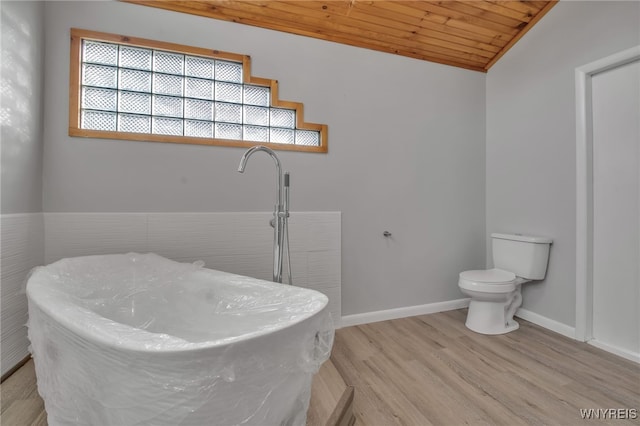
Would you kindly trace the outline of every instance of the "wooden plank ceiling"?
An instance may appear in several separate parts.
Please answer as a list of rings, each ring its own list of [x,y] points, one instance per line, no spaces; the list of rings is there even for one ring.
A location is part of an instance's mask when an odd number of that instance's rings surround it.
[[[243,0],[178,1],[168,0],[122,0],[128,2],[287,32],[464,68],[486,72],[502,55],[555,5],[557,1],[509,1],[487,0],[439,1],[327,0],[323,1],[303,0],[286,1],[272,0],[255,1]]]

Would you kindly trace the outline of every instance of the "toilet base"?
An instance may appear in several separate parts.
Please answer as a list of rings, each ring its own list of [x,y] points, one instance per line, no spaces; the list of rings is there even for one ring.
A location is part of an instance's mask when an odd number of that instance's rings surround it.
[[[506,320],[505,303],[471,300],[468,310],[467,318],[465,323],[466,327],[473,331],[481,334],[492,335],[504,334],[519,329],[519,324],[513,318]]]

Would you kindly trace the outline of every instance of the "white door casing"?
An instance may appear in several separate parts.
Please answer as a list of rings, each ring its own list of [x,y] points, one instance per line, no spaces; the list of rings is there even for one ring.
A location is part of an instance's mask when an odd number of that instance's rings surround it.
[[[576,148],[577,156],[576,231],[576,340],[589,341],[593,338],[593,312],[594,302],[593,298],[594,232],[594,180],[594,144],[592,92],[592,77],[640,60],[640,45],[576,69],[575,73],[576,81]],[[636,361],[640,360],[632,354],[630,358]],[[639,297],[629,294],[628,297]]]

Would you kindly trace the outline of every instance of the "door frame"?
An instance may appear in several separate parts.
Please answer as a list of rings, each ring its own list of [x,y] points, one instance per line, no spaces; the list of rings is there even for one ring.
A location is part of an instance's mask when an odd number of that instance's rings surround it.
[[[575,73],[576,113],[576,265],[576,309],[575,336],[576,340],[586,342],[593,339],[593,151],[591,78],[596,74],[640,60],[640,45],[639,45],[604,58],[576,68]]]

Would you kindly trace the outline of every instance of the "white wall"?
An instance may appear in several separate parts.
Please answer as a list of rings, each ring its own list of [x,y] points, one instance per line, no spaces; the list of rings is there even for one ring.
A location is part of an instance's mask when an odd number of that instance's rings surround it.
[[[73,138],[67,134],[68,106],[69,28],[73,27],[124,34],[252,55],[253,75],[280,80],[280,98],[303,102],[307,121],[329,124],[329,154],[279,153],[285,169],[292,172],[292,209],[296,211],[342,211],[342,310],[345,315],[460,298],[456,279],[460,270],[482,267],[485,262],[484,74],[298,36],[118,2],[47,2],[44,188],[44,211],[49,212],[201,212],[264,211],[272,208],[274,196],[272,162],[267,158],[253,157],[244,176],[235,172],[243,149]],[[381,236],[384,229],[394,233],[390,240]]]
[[[1,1],[0,5],[1,21],[1,102],[0,121],[1,159],[0,244],[1,354],[0,363],[2,376],[27,356],[28,339],[25,325],[27,318],[27,303],[22,287],[28,271],[43,262],[42,173],[42,95],[44,30],[43,26],[44,4],[40,2],[21,2]]]
[[[2,1],[0,6],[2,23],[1,36],[2,113],[0,117],[1,135],[1,214],[32,212],[42,212],[42,89],[44,52],[43,47],[43,20],[44,4],[40,2]]]
[[[575,68],[640,43],[640,2],[615,2],[563,1],[556,6],[488,72],[486,84],[486,180],[487,232],[516,232],[545,235],[554,238],[546,281],[524,285],[523,307],[541,316],[571,326],[575,326],[576,194],[576,156],[574,72]],[[487,262],[491,265],[491,251],[488,245]]]

